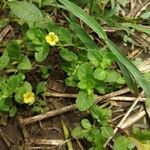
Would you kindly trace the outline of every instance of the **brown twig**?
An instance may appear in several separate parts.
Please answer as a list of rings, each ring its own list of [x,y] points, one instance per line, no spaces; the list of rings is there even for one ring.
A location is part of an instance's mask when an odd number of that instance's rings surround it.
[[[141,111],[127,119],[120,127],[122,129],[128,128],[130,126],[139,120],[144,116],[145,116],[146,113],[145,110],[143,110]],[[149,110],[150,112],[150,109]]]
[[[117,97],[113,97],[108,100],[118,101],[127,102],[132,102],[136,100],[138,98],[134,97],[129,97],[119,96]],[[146,99],[147,98],[142,98],[138,101],[140,102],[144,102]]]
[[[29,136],[29,134],[27,130],[25,125],[21,123],[22,118],[20,117],[19,116],[18,120],[20,127],[22,130],[23,135],[25,143],[24,148],[26,150],[28,150],[29,146],[29,140],[28,142]]]
[[[138,102],[141,97],[142,96],[138,96],[137,98],[133,103],[127,112],[118,124],[115,128],[112,136],[109,138],[108,139],[105,143],[104,146],[105,148],[109,143],[110,141],[114,136],[117,132],[118,130],[122,125],[129,115]]]
[[[43,119],[47,119],[45,118],[51,117],[62,114],[63,113],[71,111],[77,109],[77,108],[76,104],[72,104],[74,105],[64,107],[62,108],[51,111],[35,116],[24,119],[20,119],[20,123],[25,125],[31,123],[42,120]],[[130,91],[129,88],[126,88],[124,89],[110,93],[103,96],[99,96],[96,101],[96,103],[102,102],[101,101],[111,97],[117,96],[123,94],[124,94]]]
[[[53,146],[49,147],[51,146],[47,147],[49,146],[33,146],[28,148],[30,149],[28,150],[52,150],[50,149],[54,150],[54,148],[57,148]]]
[[[9,24],[8,26],[4,28],[0,34],[0,43],[6,35],[11,31],[12,31],[12,28]]]
[[[75,104],[70,106],[69,106],[58,109],[44,113],[39,115],[24,119],[21,119],[21,124],[25,124],[24,125],[35,122],[41,120],[45,119],[49,117],[55,116],[69,111],[75,110],[77,108]]]
[[[135,16],[135,18],[139,17],[141,13],[145,10],[146,10],[146,9],[150,4],[150,2],[149,2],[144,5],[142,7]]]
[[[31,139],[31,142],[37,145],[55,145],[55,146],[60,144],[65,141],[63,140],[56,140],[42,139]]]
[[[97,100],[96,103],[97,103],[103,100],[111,97],[115,97],[117,95],[121,95],[126,93],[130,91],[129,88],[126,88],[119,90],[102,96],[97,96]],[[73,94],[61,93],[55,93],[57,92],[53,93],[47,92],[43,94],[44,96],[48,97],[52,97],[67,98],[76,98],[77,96],[77,94]]]
[[[63,93],[53,93],[47,92],[43,94],[44,96],[49,97],[54,97],[67,98],[76,98],[77,96],[77,94],[73,94]]]
[[[134,0],[130,0],[130,11],[128,15],[128,17],[133,17],[133,11],[136,5],[136,4]]]
[[[129,88],[125,88],[120,90],[107,94],[102,96],[98,96],[96,102],[97,103],[98,103],[109,98],[121,95],[129,92],[131,90]]]
[[[112,123],[113,122],[125,115],[125,113],[122,114],[112,119]],[[136,106],[132,111],[134,111],[140,108],[142,106],[138,105],[140,106]]]
[[[11,142],[7,136],[0,130],[0,136],[6,144],[8,148],[11,146]]]

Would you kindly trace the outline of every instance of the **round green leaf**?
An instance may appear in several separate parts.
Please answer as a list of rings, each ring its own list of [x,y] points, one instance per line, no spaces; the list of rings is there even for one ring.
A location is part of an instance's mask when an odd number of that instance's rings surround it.
[[[19,62],[18,69],[26,70],[30,70],[32,67],[31,63],[28,57],[27,56],[23,56]]]
[[[80,65],[78,71],[78,79],[80,80],[84,79],[85,81],[87,78],[87,81],[90,77],[92,80],[93,76],[93,70],[89,63],[84,63]]]
[[[4,68],[8,65],[9,61],[9,58],[7,54],[5,52],[0,58],[0,70]]]
[[[38,51],[35,53],[35,59],[39,62],[43,62],[41,61],[45,60],[49,53],[49,48],[46,43],[43,47],[38,47],[34,48]]]
[[[44,91],[45,89],[46,83],[48,82],[43,81],[39,83],[38,84],[36,87],[36,95],[37,95]]]
[[[32,23],[40,21],[43,19],[43,16],[40,10],[33,4],[29,2],[25,1],[17,1],[13,2],[9,2],[8,4],[13,14],[25,22],[29,24]]]
[[[13,106],[9,111],[9,115],[10,117],[14,117],[17,111],[17,110],[16,106]]]
[[[91,128],[91,124],[89,120],[87,119],[83,119],[81,122],[82,127],[86,129],[90,129]]]
[[[90,80],[82,80],[78,83],[78,87],[82,89],[93,89],[95,86],[95,82],[94,81],[89,79]]]
[[[101,81],[105,80],[108,75],[108,72],[100,68],[99,68],[95,70],[93,74],[94,78]]]
[[[22,104],[23,102],[23,95],[24,93],[32,91],[32,87],[30,83],[26,81],[19,87],[17,87],[15,94],[15,99],[18,103]]]
[[[9,79],[7,81],[7,85],[9,90],[11,91],[15,91],[19,84],[19,79],[17,75],[16,75],[9,77]]]
[[[84,111],[90,108],[93,104],[96,99],[96,96],[92,93],[88,94],[88,92],[86,91],[80,91],[77,97],[76,103],[78,108],[79,108],[80,111]]]
[[[76,54],[71,51],[68,51],[68,49],[64,48],[60,51],[60,55],[64,60],[69,61],[77,60],[77,58],[78,58]]]
[[[29,39],[33,40],[37,38],[37,39],[45,36],[44,35],[44,34],[42,30],[38,28],[32,28],[28,30],[26,34],[26,35]]]
[[[12,59],[19,60],[21,56],[21,50],[18,43],[16,41],[12,41],[10,42],[9,43],[7,47],[6,46],[6,50],[8,54],[8,56]]]
[[[103,126],[102,128],[101,126],[101,133],[103,137],[107,138],[111,137],[113,133],[113,129],[111,127],[107,126]]]

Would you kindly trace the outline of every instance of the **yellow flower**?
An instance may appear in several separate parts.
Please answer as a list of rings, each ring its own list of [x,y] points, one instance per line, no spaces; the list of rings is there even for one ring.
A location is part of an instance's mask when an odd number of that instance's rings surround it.
[[[58,36],[53,32],[49,32],[49,33],[45,38],[47,43],[48,43],[52,46],[56,45],[56,44],[59,40]]]
[[[33,103],[35,100],[35,94],[32,92],[26,92],[24,95],[23,93],[23,97],[24,103],[28,104],[29,103]]]

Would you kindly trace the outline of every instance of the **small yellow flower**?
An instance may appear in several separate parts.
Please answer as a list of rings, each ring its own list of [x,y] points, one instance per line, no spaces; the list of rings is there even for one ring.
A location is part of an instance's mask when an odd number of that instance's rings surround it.
[[[48,43],[52,46],[56,45],[56,44],[59,40],[58,36],[53,32],[49,32],[49,33],[45,38],[47,43]]]
[[[23,99],[24,103],[28,104],[29,103],[33,103],[35,100],[35,94],[32,92],[25,92],[27,93],[23,94]]]

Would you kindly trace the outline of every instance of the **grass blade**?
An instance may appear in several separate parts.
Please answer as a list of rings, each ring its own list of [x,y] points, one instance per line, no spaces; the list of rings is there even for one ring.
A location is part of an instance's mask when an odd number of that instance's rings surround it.
[[[121,53],[117,46],[110,40],[108,39],[106,43],[109,48],[117,58],[121,64],[123,64],[128,70],[139,84],[143,89],[144,91],[147,95],[148,96],[150,96],[150,86],[148,82],[147,83],[142,74],[135,66],[127,57],[122,54]]]
[[[70,26],[71,29],[78,37],[85,45],[88,49],[99,49],[95,42],[93,41],[89,35],[85,32],[83,28],[81,28],[81,26],[76,23],[71,23]]]
[[[59,0],[66,8],[68,11],[72,12],[75,16],[79,18],[84,22],[96,32],[99,36],[101,38],[104,40],[108,39],[107,38],[107,36],[102,27],[98,24],[94,18],[89,15],[88,15],[79,7],[75,4],[67,0]]]
[[[137,24],[133,23],[123,23],[122,25],[129,28],[130,27],[136,29],[138,31],[143,32],[149,35],[150,35],[150,28],[147,26]]]

